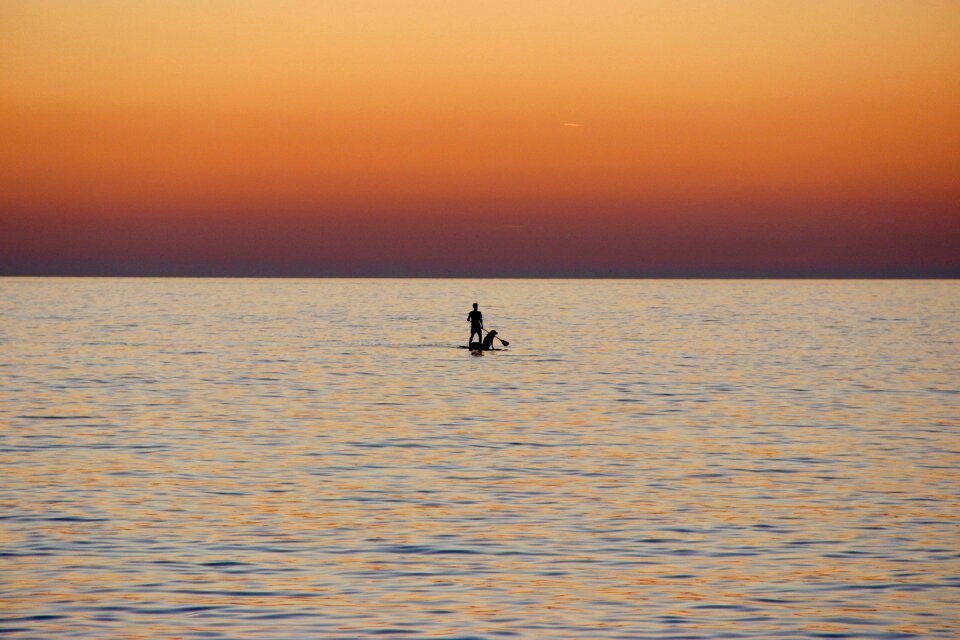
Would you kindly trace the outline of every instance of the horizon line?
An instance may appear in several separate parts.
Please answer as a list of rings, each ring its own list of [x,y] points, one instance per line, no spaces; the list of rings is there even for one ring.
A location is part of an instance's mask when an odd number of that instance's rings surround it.
[[[29,273],[11,274],[0,273],[0,279],[195,279],[228,280],[254,279],[267,280],[769,280],[773,281],[804,280],[808,281],[825,280],[835,281],[840,280],[960,280],[960,274],[921,274],[865,275],[642,275],[638,276],[622,275],[414,275],[263,275],[219,274],[215,275],[171,274],[33,274]]]

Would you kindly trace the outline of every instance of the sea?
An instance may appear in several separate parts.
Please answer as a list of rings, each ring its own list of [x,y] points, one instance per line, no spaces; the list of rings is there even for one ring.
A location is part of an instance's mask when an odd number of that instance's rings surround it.
[[[960,638],[960,280],[607,280],[2,278],[0,282],[0,636],[13,638],[166,639],[430,638]],[[476,356],[465,350],[473,302],[509,348]]]

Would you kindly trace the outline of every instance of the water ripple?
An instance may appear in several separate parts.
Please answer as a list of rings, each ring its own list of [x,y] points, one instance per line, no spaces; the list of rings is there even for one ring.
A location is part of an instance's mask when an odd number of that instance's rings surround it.
[[[619,638],[960,638],[956,510],[960,397],[960,285],[954,282],[604,281],[203,280],[0,279],[3,355],[0,364],[0,566],[4,605],[0,634],[14,638]],[[511,347],[477,359],[453,347],[464,340],[460,307],[476,299]],[[386,316],[403,329],[395,334],[381,331]]]

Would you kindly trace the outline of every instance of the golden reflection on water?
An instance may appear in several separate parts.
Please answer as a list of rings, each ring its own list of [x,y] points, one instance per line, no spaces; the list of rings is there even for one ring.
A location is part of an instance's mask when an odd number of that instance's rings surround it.
[[[405,637],[713,637],[717,636],[956,637],[957,621],[958,358],[957,282],[437,281],[285,281],[0,279],[2,307],[0,544],[5,602],[0,631],[27,637],[355,637],[382,632]],[[512,348],[475,359],[451,346],[463,341],[461,308],[475,299]],[[402,329],[384,334],[383,322]]]

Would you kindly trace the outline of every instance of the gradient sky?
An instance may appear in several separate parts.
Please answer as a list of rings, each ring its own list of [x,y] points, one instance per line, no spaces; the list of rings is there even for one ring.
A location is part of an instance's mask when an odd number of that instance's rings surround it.
[[[416,0],[270,1],[4,0],[0,5],[0,274],[235,275],[647,276],[960,276],[960,3],[947,0],[649,1],[630,0],[461,2]]]

